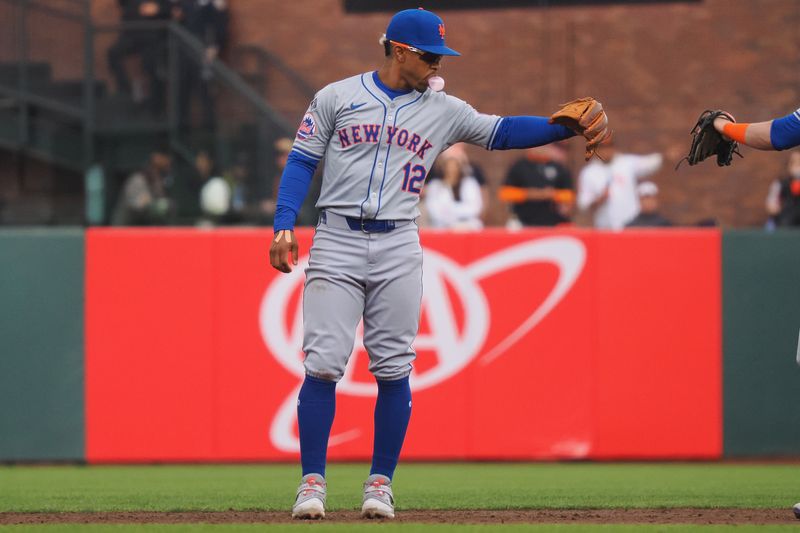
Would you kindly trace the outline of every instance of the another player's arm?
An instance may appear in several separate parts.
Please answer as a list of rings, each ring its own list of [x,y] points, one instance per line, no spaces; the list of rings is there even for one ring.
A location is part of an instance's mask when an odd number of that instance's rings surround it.
[[[756,149],[765,150],[783,150],[800,145],[800,109],[786,116],[768,121],[756,123],[735,123],[721,116],[714,120],[714,128],[726,137]]]

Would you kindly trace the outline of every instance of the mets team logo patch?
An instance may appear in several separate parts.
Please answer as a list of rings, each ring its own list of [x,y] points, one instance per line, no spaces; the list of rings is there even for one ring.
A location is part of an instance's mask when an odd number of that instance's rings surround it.
[[[315,119],[311,113],[307,113],[303,118],[301,122],[296,135],[297,139],[306,140],[314,136],[317,130]]]

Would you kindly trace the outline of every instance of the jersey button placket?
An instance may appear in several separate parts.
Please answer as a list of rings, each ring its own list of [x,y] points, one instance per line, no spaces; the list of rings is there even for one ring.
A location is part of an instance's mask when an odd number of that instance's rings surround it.
[[[380,172],[381,178],[383,174],[384,163],[383,160],[388,149],[388,146],[380,146],[378,153],[378,161],[376,167]],[[378,193],[375,191],[371,191],[370,205],[376,210],[378,205]],[[394,119],[393,111],[389,111],[389,113],[386,117],[386,121],[390,121]],[[390,102],[388,107],[393,110],[396,106],[395,102]],[[383,129],[386,129],[387,122],[384,122]],[[382,180],[378,180],[377,183],[379,187]]]

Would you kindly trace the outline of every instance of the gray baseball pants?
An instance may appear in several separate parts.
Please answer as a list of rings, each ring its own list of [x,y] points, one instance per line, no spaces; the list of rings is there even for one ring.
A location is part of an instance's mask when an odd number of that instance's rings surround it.
[[[304,289],[303,302],[305,370],[307,374],[321,379],[340,381],[354,347],[356,327],[363,316],[364,323],[364,344],[369,356],[369,370],[378,380],[397,380],[409,375],[416,355],[411,345],[418,332],[422,291],[422,251],[419,241],[418,227],[414,221],[398,221],[394,230],[383,233],[366,233],[351,228],[344,217],[326,211],[320,218],[312,244]]]

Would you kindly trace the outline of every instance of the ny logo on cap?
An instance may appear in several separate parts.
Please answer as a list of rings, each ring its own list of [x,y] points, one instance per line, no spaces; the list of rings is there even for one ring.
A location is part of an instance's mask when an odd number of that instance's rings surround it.
[[[444,24],[439,24],[438,26],[438,30],[441,38],[444,38],[445,36],[445,28]]]

